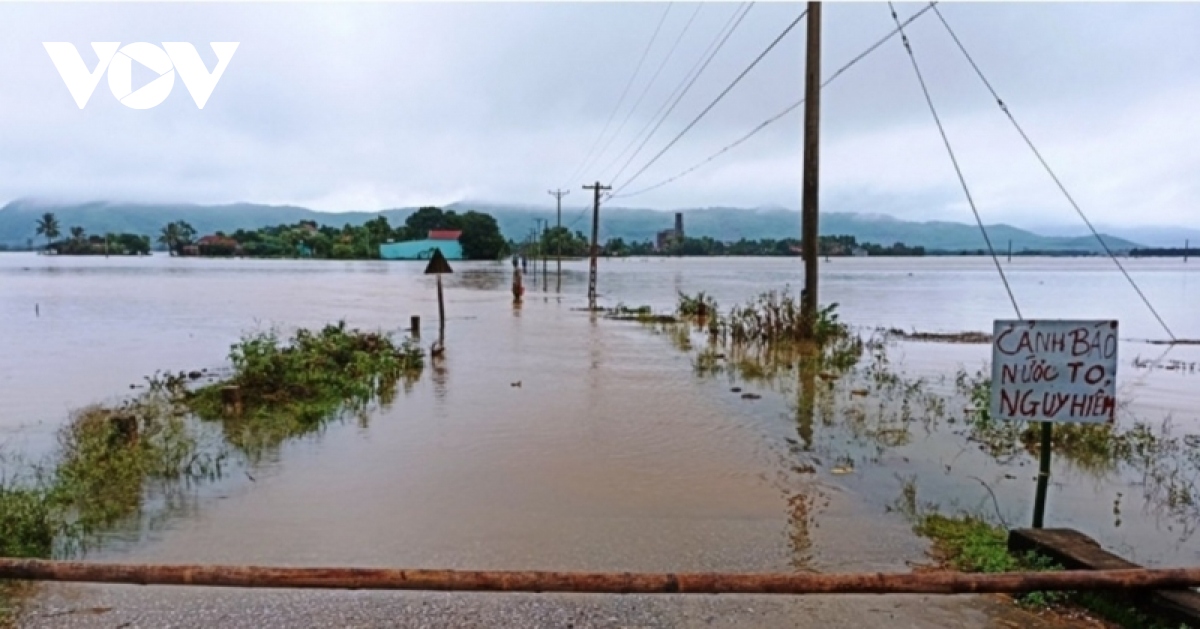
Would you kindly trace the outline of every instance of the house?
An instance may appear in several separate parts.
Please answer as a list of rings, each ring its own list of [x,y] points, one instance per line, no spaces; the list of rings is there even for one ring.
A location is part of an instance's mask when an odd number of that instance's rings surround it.
[[[222,234],[203,236],[196,243],[196,255],[205,256],[227,256],[240,255],[242,251],[241,245],[237,241]]]
[[[426,239],[380,244],[379,249],[381,258],[388,260],[423,260],[431,257],[435,249],[440,249],[443,255],[449,260],[463,260],[462,246],[459,242],[462,232],[458,230],[430,230]]]

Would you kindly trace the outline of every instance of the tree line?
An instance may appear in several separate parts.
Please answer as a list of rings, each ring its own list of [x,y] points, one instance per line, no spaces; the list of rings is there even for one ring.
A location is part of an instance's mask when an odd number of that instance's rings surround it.
[[[201,238],[187,221],[173,221],[162,227],[156,242],[172,255],[231,256],[273,258],[378,259],[380,244],[425,239],[431,230],[461,230],[459,241],[465,258],[475,260],[495,260],[515,252],[526,255],[561,255],[567,257],[586,257],[590,251],[590,240],[583,232],[561,227],[548,228],[536,239],[518,243],[504,238],[493,215],[470,210],[462,214],[427,205],[407,217],[403,225],[392,226],[383,215],[359,225],[345,224],[341,228],[309,221],[228,232],[219,231]],[[723,242],[710,237],[671,239],[661,249],[653,241],[628,241],[620,237],[608,239],[600,249],[604,256],[799,256],[800,240],[792,238]],[[37,220],[37,234],[46,238],[46,248],[73,255],[139,255],[151,252],[150,237],[134,234],[87,235],[81,227],[70,227],[70,238],[55,242],[62,234],[55,214],[47,213]],[[910,247],[898,242],[888,246],[859,241],[852,235],[820,236],[818,253],[822,256],[840,256],[864,254],[871,256],[926,256],[924,247]]]
[[[709,237],[672,239],[661,249],[652,241],[629,241],[619,237],[608,239],[601,247],[601,254],[607,256],[798,256],[801,249],[799,239],[767,239],[724,242]],[[873,256],[922,256],[926,254],[924,247],[911,247],[898,242],[888,246],[865,242],[860,244],[853,235],[830,235],[819,238],[819,256],[849,256],[858,253]],[[566,257],[580,257],[589,255],[590,240],[578,231],[572,233],[565,228],[549,228],[535,244],[538,249],[511,243],[513,250],[533,254],[557,255],[559,251]]]
[[[473,211],[461,213],[429,206],[421,208],[406,218],[403,225],[393,227],[385,216],[380,216],[361,225],[344,224],[341,228],[309,221],[276,225],[251,230],[239,229],[230,233],[219,231],[207,237],[195,239],[195,230],[185,222],[170,223],[164,228],[159,240],[172,255],[235,256],[274,258],[309,257],[323,259],[379,259],[379,245],[386,243],[425,239],[431,230],[450,230],[461,231],[459,242],[467,259],[498,259],[507,252],[507,245],[494,218],[489,214]]]
[[[426,238],[431,230],[461,230],[459,242],[467,259],[499,259],[509,252],[508,244],[501,234],[496,220],[489,214],[473,211],[461,213],[430,206],[421,208],[406,218],[404,224],[393,227],[385,216],[380,216],[361,225],[346,224],[340,228],[309,221],[228,232],[218,231],[210,235],[199,237],[195,228],[185,221],[173,221],[163,227],[155,240],[171,255],[236,256],[273,258],[378,259],[380,244]],[[151,247],[150,237],[132,234],[109,234],[107,239],[85,238],[82,227],[71,227],[72,239],[56,241],[61,235],[60,223],[53,213],[47,213],[37,220],[37,235],[46,237],[46,248],[62,254],[83,255],[106,252],[90,245],[108,243],[108,252],[114,254],[149,254]]]
[[[46,251],[53,250],[57,253],[67,255],[149,255],[151,248],[150,237],[129,233],[107,233],[103,235],[88,235],[83,227],[71,226],[68,231],[69,237],[55,241],[63,235],[57,217],[52,213],[46,213],[36,221],[36,233],[46,238]]]

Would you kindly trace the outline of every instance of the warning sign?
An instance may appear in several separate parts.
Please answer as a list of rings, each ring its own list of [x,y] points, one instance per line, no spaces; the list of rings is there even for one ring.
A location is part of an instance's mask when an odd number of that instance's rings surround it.
[[[1100,423],[1114,420],[1118,337],[1118,321],[998,320],[994,323],[992,364],[991,416],[1003,420]]]

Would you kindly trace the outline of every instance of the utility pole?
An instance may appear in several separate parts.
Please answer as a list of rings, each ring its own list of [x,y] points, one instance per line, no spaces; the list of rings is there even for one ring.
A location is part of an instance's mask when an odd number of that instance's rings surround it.
[[[807,52],[805,78],[805,104],[802,197],[802,250],[805,262],[805,282],[801,305],[802,318],[805,322],[805,334],[812,334],[818,309],[818,264],[819,244],[818,213],[819,141],[821,22],[821,2],[809,2],[807,20]]]
[[[602,186],[598,181],[591,185],[584,185],[583,189],[594,190],[594,201],[590,257],[589,280],[588,294],[589,310],[595,311],[596,307],[597,265],[597,258],[599,249],[598,242],[598,222],[601,191],[611,190],[611,186]]]
[[[533,284],[534,288],[538,287],[538,254],[536,248],[534,248],[534,240],[538,234],[538,228],[535,227],[529,230],[529,235],[526,244],[526,259],[528,259],[531,253],[533,257]]]
[[[548,225],[548,219],[543,219],[542,224],[542,229],[539,241],[539,247],[542,257],[543,293],[548,292],[548,278],[547,265],[548,257],[545,248]]]
[[[544,293],[547,289],[547,280],[546,257],[544,249],[546,225],[548,224],[548,219],[540,219],[534,219],[538,226],[537,239],[537,255],[541,258],[543,263],[542,267],[543,289]],[[535,260],[535,270],[536,268],[536,258]]]
[[[561,246],[562,234],[558,233],[561,229],[561,200],[563,196],[569,194],[569,190],[563,190],[559,189],[554,191],[548,191],[551,195],[556,197],[557,204],[556,241],[556,265],[557,283],[556,292],[561,292]]]
[[[1184,263],[1188,262],[1189,251],[1190,245],[1190,240],[1185,240],[1184,257]]]

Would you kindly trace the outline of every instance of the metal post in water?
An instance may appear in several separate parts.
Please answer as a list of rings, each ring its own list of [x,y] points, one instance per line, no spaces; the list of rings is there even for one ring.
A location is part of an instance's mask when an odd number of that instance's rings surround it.
[[[439,273],[437,276],[437,291],[439,315],[439,335],[444,334],[445,322],[443,290],[441,276]]]

